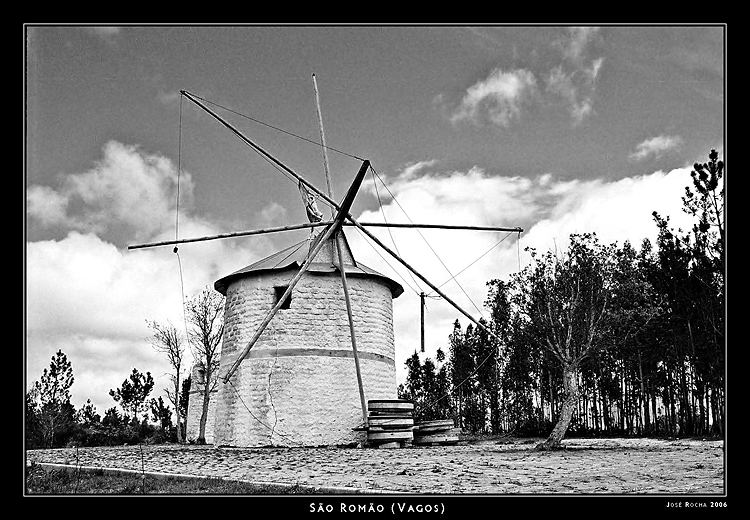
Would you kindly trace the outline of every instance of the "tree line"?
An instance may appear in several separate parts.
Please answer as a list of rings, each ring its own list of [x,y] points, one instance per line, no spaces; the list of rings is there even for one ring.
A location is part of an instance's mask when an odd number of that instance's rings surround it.
[[[186,442],[188,407],[192,381],[190,375],[184,378],[187,344],[201,376],[194,386],[199,390],[203,398],[197,438],[190,441],[204,444],[210,394],[217,382],[216,374],[219,363],[219,349],[223,331],[224,298],[207,287],[185,303],[186,334],[182,334],[173,324],[146,320],[151,333],[150,344],[158,352],[165,356],[172,371],[169,375],[171,385],[165,391],[167,401],[162,396],[151,397],[155,382],[150,372],[143,373],[135,367],[118,388],[109,390],[109,395],[116,404],[100,415],[89,398],[78,410],[71,402],[70,390],[75,380],[72,365],[61,349],[52,357],[49,367],[44,369],[41,376],[25,394],[25,441],[27,449],[72,446],[89,446],[176,442]]]
[[[178,427],[184,431],[185,422],[178,425],[173,422],[173,411],[160,395],[158,398],[150,397],[155,383],[150,372],[142,373],[135,367],[119,388],[110,390],[109,395],[120,405],[121,411],[115,406],[105,410],[102,417],[89,398],[78,410],[71,402],[70,389],[74,381],[72,365],[64,352],[58,350],[51,360],[49,367],[44,369],[41,377],[26,394],[25,405],[25,440],[27,449],[73,446],[94,446],[148,443],[155,444],[178,441]],[[187,412],[190,378],[183,380],[179,404],[183,418]]]
[[[684,211],[693,218],[692,230],[673,230],[666,215],[652,214],[658,232],[655,245],[645,239],[637,249],[630,244],[602,244],[594,233],[572,234],[565,252],[549,251],[543,254],[528,248],[532,262],[508,280],[489,280],[486,304],[490,317],[483,321],[500,339],[470,324],[464,331],[457,319],[448,340],[449,359],[440,348],[435,358],[422,361],[416,351],[407,361],[407,380],[399,389],[399,397],[415,400],[418,420],[452,417],[467,432],[549,437],[539,448],[556,448],[567,431],[582,435],[723,436],[725,424],[725,279],[724,164],[712,149],[707,163],[696,163],[682,199]]]

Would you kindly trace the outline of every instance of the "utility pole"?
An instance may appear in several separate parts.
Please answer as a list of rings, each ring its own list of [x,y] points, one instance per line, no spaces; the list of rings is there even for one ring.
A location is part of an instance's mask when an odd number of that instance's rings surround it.
[[[421,291],[420,296],[420,322],[421,344],[421,352],[425,353],[425,334],[424,325],[425,321],[424,317],[425,303],[425,293]]]

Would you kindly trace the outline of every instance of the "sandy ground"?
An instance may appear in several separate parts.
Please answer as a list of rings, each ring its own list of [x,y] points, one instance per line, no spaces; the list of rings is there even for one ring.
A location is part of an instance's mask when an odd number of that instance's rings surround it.
[[[215,448],[211,446],[143,446],[144,470],[249,480],[332,487],[347,487],[422,494],[584,493],[589,494],[724,494],[724,441],[632,439],[570,439],[563,441],[564,450],[553,452],[532,452],[535,441],[526,439],[475,442],[467,445],[394,449],[318,448]],[[139,446],[79,448],[78,461],[79,465],[141,470],[141,452]],[[27,461],[76,464],[76,448],[51,449],[27,451]]]

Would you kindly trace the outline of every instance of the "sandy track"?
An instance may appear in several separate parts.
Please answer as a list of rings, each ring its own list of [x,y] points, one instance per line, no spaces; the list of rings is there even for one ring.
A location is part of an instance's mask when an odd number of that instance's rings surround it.
[[[554,452],[533,452],[534,441],[520,439],[508,441],[485,441],[461,446],[396,449],[314,448],[215,448],[211,446],[143,446],[144,470],[260,481],[335,487],[352,487],[424,494],[432,493],[449,494],[467,493],[490,494],[523,493],[664,494],[722,494],[724,490],[724,454],[723,441],[631,439],[572,439],[564,441],[565,450]],[[141,453],[138,446],[79,448],[79,465],[141,470]],[[27,451],[27,461],[76,464],[76,448]]]

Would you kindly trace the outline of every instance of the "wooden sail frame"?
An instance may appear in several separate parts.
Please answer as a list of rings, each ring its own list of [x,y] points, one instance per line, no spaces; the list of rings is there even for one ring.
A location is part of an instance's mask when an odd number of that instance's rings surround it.
[[[327,169],[327,160],[324,141],[323,146],[326,169],[326,178],[329,191],[327,195],[254,142],[187,91],[181,89],[179,93],[202,109],[227,128],[253,149],[289,174],[328,203],[332,209],[333,220],[237,232],[185,239],[138,244],[128,246],[129,250],[140,249],[194,242],[256,235],[322,226],[326,228],[314,239],[307,257],[274,307],[269,310],[251,339],[222,379],[225,384],[228,382],[302,277],[327,240],[332,240],[335,245],[347,309],[363,414],[364,424],[367,425],[367,414],[359,364],[351,305],[342,254],[341,234],[343,226],[354,226],[426,284],[438,295],[471,321],[497,339],[496,334],[483,323],[472,316],[408,263],[364,227],[425,228],[467,230],[522,232],[521,227],[468,226],[435,224],[415,224],[359,223],[349,212],[367,171],[370,167],[370,160],[364,160],[345,196],[340,204],[334,201]],[[321,118],[321,137],[324,138]]]

